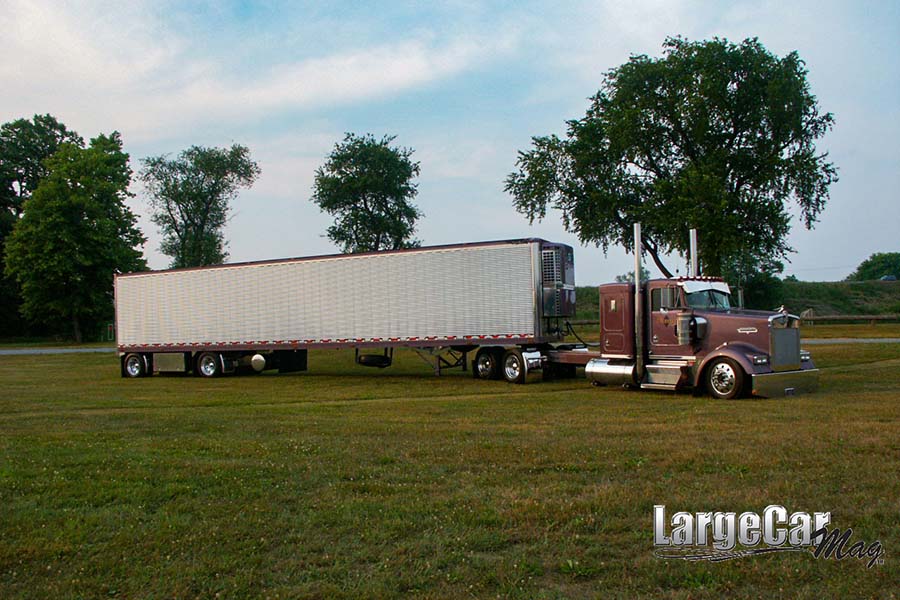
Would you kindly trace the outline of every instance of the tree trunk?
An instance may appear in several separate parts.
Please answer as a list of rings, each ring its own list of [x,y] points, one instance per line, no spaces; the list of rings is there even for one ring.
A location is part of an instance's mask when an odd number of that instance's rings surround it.
[[[662,262],[656,247],[648,243],[644,240],[643,246],[653,260],[655,264],[662,274],[667,278],[671,278],[673,275]]]
[[[72,316],[73,331],[76,343],[81,345],[82,341],[82,334],[79,320],[77,314]]]

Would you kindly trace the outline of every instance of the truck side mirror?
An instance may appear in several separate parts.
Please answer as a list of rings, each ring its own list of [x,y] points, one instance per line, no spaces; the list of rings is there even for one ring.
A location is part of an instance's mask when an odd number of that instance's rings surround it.
[[[707,319],[701,316],[695,316],[693,322],[694,333],[696,340],[701,340],[705,338],[707,334],[708,323]]]
[[[668,309],[677,308],[677,288],[673,287],[666,287],[661,289],[661,308]]]

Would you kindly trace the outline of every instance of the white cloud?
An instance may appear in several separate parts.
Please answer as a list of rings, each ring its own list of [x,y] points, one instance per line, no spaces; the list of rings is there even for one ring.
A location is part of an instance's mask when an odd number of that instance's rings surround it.
[[[31,0],[15,0],[0,19],[0,54],[16,58],[0,63],[0,76],[16,93],[0,96],[0,117],[13,118],[46,111],[56,115],[75,129],[89,131],[116,129],[126,131],[131,141],[145,142],[187,126],[254,119],[279,111],[307,110],[387,96],[455,75],[510,47],[510,36],[493,39],[457,38],[443,42],[426,33],[372,47],[349,48],[321,56],[299,56],[273,63],[268,56],[251,76],[225,61],[215,61],[199,52],[189,39],[170,28],[148,7],[128,3],[72,7]]]
[[[430,45],[419,39],[396,44],[357,50],[321,58],[312,58],[273,67],[261,77],[248,81],[235,81],[210,75],[181,91],[182,106],[197,113],[210,111],[231,114],[261,113],[268,110],[291,108],[310,108],[380,96],[403,90],[457,73],[471,64],[479,49],[473,44],[464,42],[441,46]]]
[[[396,3],[367,7],[254,4],[249,15],[236,15],[232,4],[186,5],[169,0],[73,3],[47,0],[6,0],[0,13],[0,81],[0,122],[47,111],[87,137],[118,128],[135,159],[142,155],[175,152],[190,144],[221,145],[237,140],[249,146],[264,174],[237,202],[228,230],[234,260],[316,253],[334,249],[319,237],[329,221],[308,200],[314,171],[346,129],[398,133],[398,143],[411,146],[422,164],[418,202],[426,214],[419,232],[426,243],[534,235],[569,241],[555,214],[533,228],[513,210],[501,183],[514,164],[516,150],[529,147],[531,135],[564,131],[564,119],[581,117],[606,70],[623,63],[632,52],[659,55],[664,37],[679,34],[697,40],[719,35],[735,40],[755,35],[777,55],[796,49],[808,62],[811,83],[824,109],[834,111],[839,125],[823,144],[841,168],[841,179],[818,228],[809,233],[796,226],[791,241],[800,252],[792,265],[798,270],[855,263],[869,252],[893,247],[897,209],[896,95],[896,10],[885,6],[808,0],[788,6],[776,0],[724,4],[706,0],[609,0],[556,3],[487,4],[466,0],[437,3]],[[596,249],[579,252],[579,282],[599,282],[628,269],[620,251],[614,250],[606,261]],[[143,204],[139,209],[154,267],[166,264],[155,252],[158,241]]]

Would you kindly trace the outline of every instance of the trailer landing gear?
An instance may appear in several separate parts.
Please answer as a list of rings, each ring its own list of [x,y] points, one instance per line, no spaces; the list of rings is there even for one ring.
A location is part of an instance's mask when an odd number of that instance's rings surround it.
[[[433,368],[436,376],[440,376],[442,369],[451,368],[460,368],[464,371],[468,369],[467,362],[467,355],[470,347],[424,347],[420,348],[413,348],[419,357]]]

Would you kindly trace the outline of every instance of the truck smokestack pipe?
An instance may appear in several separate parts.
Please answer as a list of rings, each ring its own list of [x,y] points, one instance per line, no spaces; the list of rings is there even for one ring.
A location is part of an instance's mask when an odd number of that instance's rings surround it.
[[[689,230],[690,242],[690,271],[689,275],[692,277],[696,277],[700,276],[699,268],[698,247],[697,229],[693,228]]]
[[[634,276],[634,284],[635,288],[634,297],[634,321],[635,343],[635,375],[637,384],[642,381],[644,374],[644,359],[643,354],[644,348],[643,313],[641,267],[642,244],[641,237],[641,225],[638,223],[634,223],[634,247],[635,253]]]

